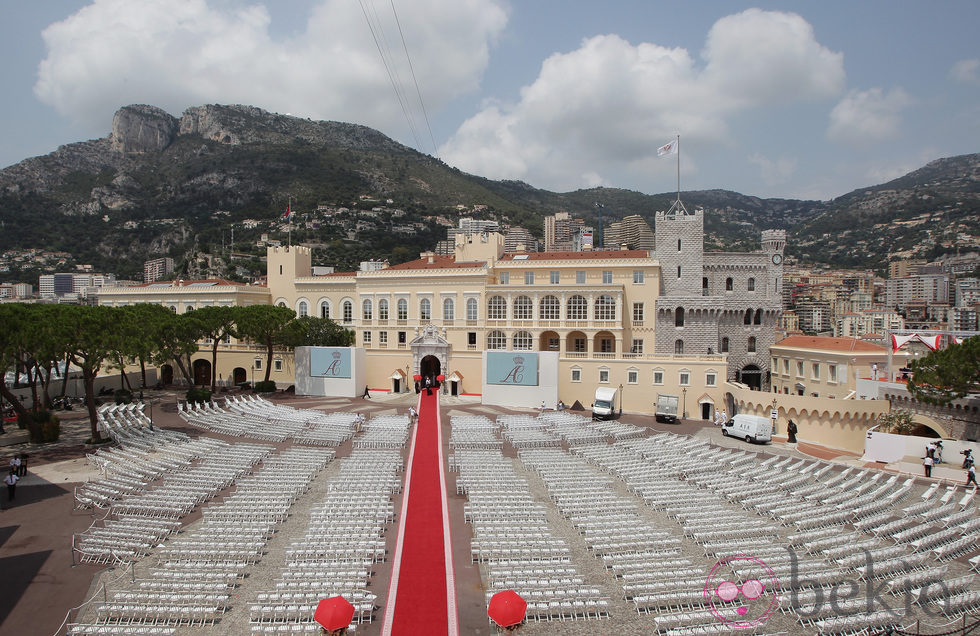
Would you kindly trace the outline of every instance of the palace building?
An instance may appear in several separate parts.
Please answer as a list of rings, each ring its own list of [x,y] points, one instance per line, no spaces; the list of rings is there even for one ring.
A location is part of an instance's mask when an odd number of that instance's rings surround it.
[[[507,252],[500,233],[457,234],[452,256],[426,252],[413,261],[366,271],[314,274],[311,251],[303,246],[269,246],[266,288],[216,281],[101,289],[99,303],[116,306],[144,302],[162,303],[180,312],[210,304],[249,304],[264,302],[293,308],[298,315],[326,316],[355,332],[357,377],[373,392],[411,392],[414,376],[444,376],[447,394],[481,396],[483,402],[518,407],[579,403],[588,410],[598,387],[618,388],[618,409],[651,414],[660,394],[678,397],[678,415],[708,419],[726,403],[725,381],[734,381],[769,391],[769,348],[776,340],[780,321],[783,231],[762,232],[762,251],[750,253],[706,253],[703,249],[703,213],[676,207],[656,216],[656,250]],[[263,354],[244,343],[229,342],[218,356],[219,373],[235,383],[264,376]],[[276,356],[271,377],[282,387],[296,384],[298,391],[306,387],[310,355],[284,351]],[[521,367],[535,370],[534,384],[502,388],[489,369],[519,358]],[[201,378],[210,376],[210,352],[200,352],[193,363]]]

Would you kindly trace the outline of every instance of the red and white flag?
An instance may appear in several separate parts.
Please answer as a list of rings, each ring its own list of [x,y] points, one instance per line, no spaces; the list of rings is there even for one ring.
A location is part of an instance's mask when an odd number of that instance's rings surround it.
[[[678,142],[675,140],[668,143],[662,146],[657,149],[657,156],[660,157],[676,154],[678,151]]]
[[[289,220],[291,216],[291,208],[290,204],[287,204],[287,208],[283,216],[284,220]]]

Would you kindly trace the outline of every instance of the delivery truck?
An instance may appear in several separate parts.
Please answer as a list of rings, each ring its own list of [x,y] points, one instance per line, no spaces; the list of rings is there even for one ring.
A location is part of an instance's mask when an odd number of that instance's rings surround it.
[[[595,390],[594,401],[592,407],[592,416],[594,420],[603,420],[612,418],[615,413],[615,408],[617,389],[612,387],[599,387]]]
[[[675,423],[678,415],[678,395],[659,394],[656,405],[655,416],[656,422]]]

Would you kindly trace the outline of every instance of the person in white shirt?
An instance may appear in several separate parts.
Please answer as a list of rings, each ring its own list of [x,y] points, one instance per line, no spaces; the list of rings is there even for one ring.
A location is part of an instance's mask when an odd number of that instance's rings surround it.
[[[4,482],[7,486],[8,496],[8,501],[13,501],[15,498],[15,493],[16,485],[19,480],[19,478],[13,470],[5,477]]]
[[[931,477],[932,467],[933,469],[934,462],[933,458],[928,455],[924,458],[923,462],[925,474],[926,477]]]

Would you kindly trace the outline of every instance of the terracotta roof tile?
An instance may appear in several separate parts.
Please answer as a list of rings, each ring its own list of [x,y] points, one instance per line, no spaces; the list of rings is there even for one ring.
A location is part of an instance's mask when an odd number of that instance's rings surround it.
[[[886,348],[859,339],[840,337],[826,337],[799,335],[791,335],[776,343],[776,346],[833,351],[863,352],[870,353],[887,353]]]
[[[387,270],[412,270],[435,269],[451,269],[474,268],[481,268],[485,266],[485,261],[472,261],[456,262],[455,256],[439,255],[434,255],[432,264],[428,262],[428,258],[421,258],[396,265],[388,266]]]
[[[650,254],[645,250],[603,250],[586,252],[568,251],[532,252],[515,254],[510,252],[501,257],[500,261],[529,260],[590,260],[647,258]],[[521,258],[516,259],[517,255]]]

